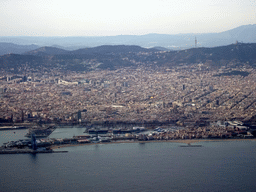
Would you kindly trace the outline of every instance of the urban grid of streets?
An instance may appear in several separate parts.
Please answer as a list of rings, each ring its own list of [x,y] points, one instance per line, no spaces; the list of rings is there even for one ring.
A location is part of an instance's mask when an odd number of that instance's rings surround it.
[[[1,72],[2,77],[1,84],[0,117],[7,119],[12,117],[14,122],[21,121],[22,117],[25,122],[32,121],[39,121],[68,123],[73,121],[78,111],[82,111],[81,116],[81,121],[92,122],[168,122],[177,121],[179,125],[192,125],[201,120],[213,121],[237,119],[240,120],[247,120],[256,115],[256,70],[248,65],[232,68],[227,66],[216,69],[211,68],[206,64],[202,64],[184,65],[186,64],[175,67],[151,69],[143,67],[131,68],[126,68],[115,70],[96,70],[88,72],[61,72],[57,70],[48,70],[48,72],[32,72],[26,71],[26,82],[18,78],[9,78],[14,76],[14,74]],[[220,73],[233,70],[249,72],[249,75],[244,77],[239,75],[225,76],[216,76]]]

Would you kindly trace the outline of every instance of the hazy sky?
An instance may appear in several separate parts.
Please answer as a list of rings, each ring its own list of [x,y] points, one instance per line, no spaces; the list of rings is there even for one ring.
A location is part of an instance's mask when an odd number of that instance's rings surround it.
[[[220,32],[234,28],[243,25],[256,23],[256,0],[128,0],[46,0],[0,0],[0,36],[62,36],[96,36],[123,35],[141,35],[151,33],[169,34],[188,33]]]

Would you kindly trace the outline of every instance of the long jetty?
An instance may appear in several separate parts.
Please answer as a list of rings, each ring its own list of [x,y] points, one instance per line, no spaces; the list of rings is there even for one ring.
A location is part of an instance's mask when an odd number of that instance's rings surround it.
[[[25,149],[27,150],[19,149],[14,149],[10,150],[2,149],[4,150],[0,150],[0,154],[30,154],[45,153],[66,153],[69,151],[60,151],[46,150],[42,150],[44,151],[39,150]]]

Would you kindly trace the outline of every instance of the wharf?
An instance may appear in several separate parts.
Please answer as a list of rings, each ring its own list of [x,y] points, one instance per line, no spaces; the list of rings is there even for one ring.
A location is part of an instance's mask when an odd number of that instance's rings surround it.
[[[21,150],[17,149],[14,149],[16,150],[0,150],[0,154],[29,154],[27,153],[31,154],[44,153],[66,153],[69,151],[58,151],[48,150],[42,151],[32,150],[28,150],[30,149],[25,150],[19,149]]]
[[[28,127],[24,126],[3,126],[5,127],[0,127],[0,131],[3,130],[15,130],[24,129],[28,129]]]

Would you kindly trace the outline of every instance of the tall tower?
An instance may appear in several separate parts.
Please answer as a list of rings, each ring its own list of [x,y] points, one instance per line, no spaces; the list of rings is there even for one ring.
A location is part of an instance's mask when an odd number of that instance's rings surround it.
[[[197,40],[195,36],[195,48],[197,48]]]

